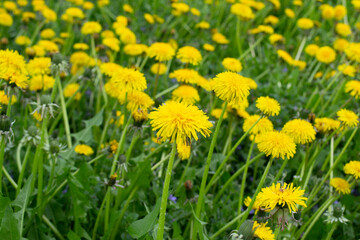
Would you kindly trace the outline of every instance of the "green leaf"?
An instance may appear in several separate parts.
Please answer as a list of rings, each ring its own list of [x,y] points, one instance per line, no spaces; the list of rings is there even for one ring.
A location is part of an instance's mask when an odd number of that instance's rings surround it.
[[[25,212],[28,202],[30,194],[30,189],[33,176],[34,175],[30,175],[30,176],[27,180],[26,184],[25,185],[21,190],[19,194],[15,200],[12,203],[13,206],[16,206],[20,208],[19,214],[15,215],[17,216],[18,224],[18,228],[20,231],[20,235],[21,235],[23,227],[23,224]]]
[[[20,232],[18,226],[18,222],[14,215],[12,208],[9,206],[7,206],[5,210],[4,215],[1,222],[0,233],[1,239],[12,240],[20,240],[21,238]]]
[[[7,197],[1,197],[0,195],[0,219],[2,219],[4,215],[6,208],[9,204],[10,203],[10,199]]]
[[[81,238],[74,232],[70,230],[67,235],[67,238],[70,240],[81,240]]]
[[[88,120],[84,120],[85,124],[85,129],[71,135],[76,139],[76,142],[81,142],[79,141],[86,143],[92,140],[93,139],[92,132],[92,127],[95,126],[99,126],[102,124],[103,120],[103,109],[97,113],[94,117]]]
[[[153,210],[153,211],[143,218],[134,222],[129,226],[128,231],[128,232],[131,236],[132,237],[137,239],[143,236],[149,232],[151,230],[155,223],[160,210],[161,199],[159,197]]]

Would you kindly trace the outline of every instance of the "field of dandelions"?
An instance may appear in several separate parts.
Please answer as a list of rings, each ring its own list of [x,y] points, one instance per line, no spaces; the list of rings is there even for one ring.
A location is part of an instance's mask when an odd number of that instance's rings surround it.
[[[224,239],[234,240],[309,239],[360,239],[360,136],[359,132],[360,96],[360,0],[199,0],[195,1],[185,0],[13,0],[0,3],[0,240],[59,240],[175,239],[207,240]]]

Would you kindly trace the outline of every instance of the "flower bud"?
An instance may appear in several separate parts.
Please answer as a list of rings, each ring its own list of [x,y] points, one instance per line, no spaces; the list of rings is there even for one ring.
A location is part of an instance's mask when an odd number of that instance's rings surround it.
[[[334,217],[339,218],[343,215],[343,209],[341,204],[340,203],[336,203],[334,206],[333,213]]]
[[[240,235],[242,235],[243,238],[241,238],[245,240],[249,240],[253,239],[253,222],[251,220],[247,220],[243,223],[242,223],[238,231],[239,236]]]
[[[9,117],[6,115],[1,115],[0,118],[0,131],[4,132],[8,132],[10,131],[11,123]]]
[[[42,95],[40,99],[41,104],[44,105],[52,103],[51,102],[51,96],[49,95]]]
[[[38,134],[38,130],[36,126],[30,126],[28,129],[28,134],[32,137],[36,137]]]

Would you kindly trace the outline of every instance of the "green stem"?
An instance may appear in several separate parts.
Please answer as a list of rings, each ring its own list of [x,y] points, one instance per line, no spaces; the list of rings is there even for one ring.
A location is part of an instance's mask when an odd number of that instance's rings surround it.
[[[2,166],[2,172],[3,172],[5,176],[13,187],[16,189],[18,188],[17,184],[16,183],[12,178],[5,168],[6,167]]]
[[[3,166],[4,159],[5,145],[5,136],[3,135],[1,135],[0,144],[0,168],[4,167]],[[2,193],[2,171],[0,171],[0,193]]]
[[[215,180],[221,172],[226,163],[237,148],[245,138],[248,134],[253,128],[260,120],[263,117],[261,116],[241,137],[235,144],[222,162],[218,168],[215,173],[210,180],[207,186],[206,187],[206,191],[204,192],[208,192],[208,191],[213,184]]]
[[[337,224],[338,224],[336,221],[335,224],[334,222],[330,231],[329,231],[327,236],[325,240],[331,240],[332,235],[336,229],[337,228]]]
[[[282,165],[280,169],[277,173],[273,182],[274,183],[276,184],[279,179],[281,175],[289,160],[289,158],[287,158],[284,160],[283,161]]]
[[[201,184],[198,200],[196,208],[196,217],[201,220],[201,218],[200,214],[202,209],[203,201],[206,192],[205,190],[207,179],[208,174],[212,157],[216,142],[216,141],[220,128],[224,115],[227,109],[228,102],[225,102],[224,106],[223,107],[222,112],[218,121],[216,127],[211,143],[208,154],[204,171]],[[193,231],[192,239],[195,240],[197,235],[197,231],[199,230],[198,226],[198,222],[196,220]]]
[[[72,148],[72,144],[70,132],[69,122],[67,113],[66,106],[64,98],[63,91],[61,83],[61,81],[57,81],[58,85],[60,99],[62,112],[63,113],[63,117],[65,129],[67,140],[68,148]]]
[[[28,144],[24,158],[21,169],[17,184],[18,186],[17,190],[16,191],[16,197],[19,194],[22,184],[23,179],[29,157],[31,146],[32,145]]]
[[[60,240],[65,240],[64,236],[63,238],[62,236],[58,229],[55,227],[45,215],[42,215],[42,218],[45,224],[48,225],[48,226]]]
[[[245,212],[242,213],[233,219],[229,222],[223,227],[211,236],[210,239],[211,240],[219,239],[218,236],[227,229],[231,227],[234,224],[240,219],[244,216]]]
[[[254,195],[253,196],[251,202],[248,207],[245,213],[245,214],[239,224],[239,226],[246,220],[255,202],[255,200],[263,185],[267,176],[271,166],[274,158],[272,156],[268,163],[266,168],[258,185]]]
[[[245,169],[243,175],[241,184],[241,188],[239,196],[238,209],[238,215],[240,215],[241,211],[242,204],[243,202],[243,198],[245,187],[245,185],[247,174],[248,169],[250,160],[254,145],[255,141],[255,137],[252,141],[248,154],[247,159],[245,166]]]
[[[176,141],[174,141],[172,145],[171,155],[168,164],[166,172],[163,190],[162,195],[160,211],[158,226],[157,236],[157,240],[163,240],[165,221],[165,217],[167,205],[169,188],[171,177],[173,164],[174,162],[176,151]]]
[[[46,140],[45,139],[47,127],[47,125],[49,117],[47,113],[46,114],[43,120],[41,132],[41,142],[38,146],[39,148],[38,155],[35,154],[36,159],[38,159],[34,161],[37,161],[38,173],[38,186],[37,193],[38,191],[37,200],[37,206],[41,206],[42,205],[43,197],[43,168],[44,170],[43,161],[43,147]]]
[[[100,221],[100,217],[102,213],[104,206],[106,202],[107,197],[110,193],[110,189],[108,188],[106,192],[106,194],[102,202],[99,210],[98,211],[94,227],[92,236],[92,240],[95,240],[96,238],[96,234]]]

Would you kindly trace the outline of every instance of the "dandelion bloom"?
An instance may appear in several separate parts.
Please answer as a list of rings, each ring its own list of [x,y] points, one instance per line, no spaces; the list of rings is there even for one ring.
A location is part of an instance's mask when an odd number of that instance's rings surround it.
[[[350,65],[344,64],[338,66],[338,70],[342,72],[342,74],[347,75],[345,76],[355,77],[356,71],[357,71],[355,67]]]
[[[146,79],[142,73],[134,69],[126,68],[124,68],[114,73],[111,79],[116,84],[117,88],[124,90],[126,92],[130,92],[134,90],[141,91],[145,90],[147,87]]]
[[[3,79],[11,84],[12,83],[16,84],[19,87],[24,89],[27,87],[28,83],[28,79],[27,75],[28,73],[26,68],[26,64],[23,56],[21,55],[16,51],[8,50],[0,50],[0,79]]]
[[[265,97],[259,97],[256,101],[256,107],[262,112],[266,115],[271,116],[275,116],[279,114],[280,110],[280,105],[277,100],[274,99],[267,96]]]
[[[242,66],[241,62],[237,59],[233,58],[224,58],[222,62],[222,64],[225,68],[226,70],[236,72],[240,72],[242,70]]]
[[[284,37],[280,34],[278,34],[274,33],[276,34],[272,34],[269,36],[269,40],[271,44],[276,44],[278,42],[282,42],[284,41]]]
[[[336,32],[337,33],[342,36],[344,37],[348,36],[352,33],[351,30],[350,26],[347,24],[341,23],[337,23],[335,28]]]
[[[319,48],[317,52],[316,53],[316,57],[318,61],[324,63],[328,64],[333,62],[334,61],[336,57],[336,53],[331,47],[325,46],[320,48]]]
[[[338,118],[342,123],[345,127],[356,127],[358,124],[359,123],[358,118],[359,118],[353,111],[345,109],[341,109],[336,113],[338,117]]]
[[[252,230],[253,230],[254,237],[258,238],[261,240],[274,240],[275,238],[275,236],[270,227],[267,227],[267,222],[265,223],[258,223],[256,220],[253,224]]]
[[[330,186],[334,187],[336,191],[340,194],[350,194],[351,190],[350,189],[350,185],[348,181],[344,179],[340,178],[332,178],[330,181]]]
[[[124,68],[118,64],[110,62],[106,62],[108,63],[102,63],[100,66],[101,73],[102,73],[110,77],[115,73],[120,70]]]
[[[252,11],[252,9],[248,6],[244,4],[238,3],[236,3],[232,5],[230,11],[231,13],[237,16],[242,20],[245,21],[253,19],[255,16]]]
[[[303,144],[313,142],[315,139],[316,132],[312,124],[305,120],[301,119],[293,119],[295,120],[288,121],[284,126],[282,130],[284,132],[293,138],[294,142],[297,144]]]
[[[216,95],[216,96],[232,105],[241,105],[241,103],[245,101],[250,93],[249,91],[250,89],[249,82],[242,76],[236,73],[232,72],[224,72],[217,75],[213,80],[214,82],[213,89]]]
[[[153,43],[147,50],[147,54],[150,58],[154,58],[158,61],[160,62],[165,61],[172,59],[175,54],[175,50],[174,49],[169,43],[157,42],[155,43]]]
[[[181,160],[184,160],[189,159],[189,158],[191,154],[191,146],[186,144],[186,143],[184,144],[179,144],[177,145],[177,149],[178,155]]]
[[[45,75],[34,75],[30,80],[29,86],[29,90],[34,91],[46,90],[54,87],[55,80],[53,77]]]
[[[257,124],[251,129],[250,133],[251,135],[255,135],[260,134],[266,132],[273,131],[273,125],[271,121],[267,118],[261,118]],[[243,127],[244,132],[248,131],[256,122],[260,117],[260,115],[250,115],[244,120]]]
[[[342,5],[338,5],[334,7],[334,17],[336,20],[340,20],[344,18],[344,17],[347,13],[347,9]]]
[[[176,141],[177,144],[184,144],[189,142],[193,137],[197,142],[198,138],[197,133],[198,132],[205,137],[210,135],[211,132],[210,129],[212,125],[203,111],[202,111],[195,106],[177,102],[173,101],[168,101],[163,105],[151,112],[150,111],[149,118],[151,120],[150,124],[152,125],[154,131],[157,131],[157,137],[165,140],[168,139],[172,142],[172,141]]]
[[[308,45],[305,49],[305,53],[306,53],[311,56],[315,56],[317,51],[319,50],[319,46],[315,44],[312,44]]]
[[[292,182],[291,184],[284,183],[282,187],[280,183],[273,183],[270,187],[262,188],[261,192],[258,194],[257,198],[261,205],[266,208],[271,210],[278,206],[283,208],[286,205],[290,213],[298,211],[297,205],[300,205],[304,207],[307,207],[305,203],[307,199],[306,197],[303,197],[305,191],[300,189],[300,187],[294,187]]]
[[[176,56],[181,62],[185,63],[189,63],[193,65],[197,65],[201,62],[202,58],[200,51],[195,48],[191,46],[184,46],[178,50],[178,52]]]
[[[274,131],[268,131],[270,132],[265,132],[261,134],[256,137],[256,141],[258,148],[260,152],[264,152],[268,157],[270,155],[275,158],[280,158],[285,159],[285,157],[289,158],[293,157],[296,151],[296,145],[293,140],[290,136],[282,132]]]
[[[354,176],[356,180],[360,178],[360,161],[351,161],[344,166],[344,170],[345,174],[350,174]]]
[[[348,58],[349,59],[353,61],[360,62],[360,43],[349,43],[349,44],[345,50],[345,53]]]
[[[340,121],[329,118],[317,118],[315,119],[315,123],[314,125],[318,132],[323,133],[328,133],[335,130],[339,128],[340,124]]]
[[[256,197],[253,205],[252,208],[252,209],[256,211],[256,212],[260,210],[261,208],[260,203]],[[247,196],[244,201],[244,205],[247,207],[249,207],[250,204],[252,200],[252,198],[251,198],[248,196]]]
[[[360,98],[360,81],[354,80],[350,80],[352,81],[347,82],[345,86],[345,92],[350,93],[350,95],[356,98],[356,99]]]
[[[220,44],[228,44],[229,42],[229,41],[223,34],[219,33],[214,33],[212,36],[212,40],[217,43]]]
[[[100,32],[102,29],[101,25],[97,22],[93,21],[88,21],[90,22],[85,22],[82,27],[81,29],[81,33],[85,35],[95,34],[96,33],[100,33]]]
[[[181,102],[188,104],[193,104],[196,102],[200,101],[200,97],[196,88],[193,87],[188,85],[182,85],[180,86],[172,92],[172,99],[176,101]]]
[[[132,44],[127,44],[124,48],[124,53],[128,55],[135,56],[136,56],[140,55],[146,51],[147,47],[147,46],[143,44],[138,44],[134,43]]]
[[[93,154],[94,153],[93,149],[89,146],[84,144],[80,144],[76,146],[74,150],[77,153],[81,155],[89,156]]]
[[[139,109],[141,109],[145,110],[149,108],[154,105],[154,101],[152,100],[150,96],[145,93],[141,91],[133,91],[129,93],[128,92],[127,101],[128,99],[127,109],[130,111],[135,111]]]
[[[169,74],[170,79],[171,78],[175,78],[178,82],[189,83],[197,83],[198,79],[200,78],[200,76],[198,72],[192,69],[179,69]]]
[[[216,108],[212,110],[210,114],[212,116],[217,119],[219,119],[221,115],[222,111],[222,109],[220,108]],[[224,119],[226,119],[228,116],[227,112],[225,112],[223,118]]]
[[[5,94],[4,90],[0,90],[0,104],[8,105],[9,103],[9,97]],[[13,95],[11,99],[11,104],[15,104],[13,103],[17,102],[17,99],[15,95]]]
[[[41,75],[50,73],[51,59],[52,58],[46,57],[38,57],[40,58],[35,58],[29,61],[28,65],[27,63],[27,68],[30,75],[34,75],[41,74]]]
[[[286,8],[285,11],[285,15],[290,18],[294,18],[295,16],[295,14],[293,10],[288,8]]]
[[[314,27],[314,23],[311,19],[305,18],[300,18],[297,22],[297,26],[302,29],[306,29],[304,30],[310,29]]]
[[[63,93],[65,98],[66,96],[67,98],[72,97],[76,92],[76,95],[74,97],[75,100],[79,100],[81,98],[81,94],[78,90],[80,86],[80,85],[76,83],[73,83],[69,84],[65,87]]]
[[[325,18],[323,19],[328,20],[334,18],[335,12],[333,7],[327,4],[324,4],[320,6],[320,9],[322,14],[322,18]]]
[[[207,51],[212,52],[216,49],[215,48],[213,45],[205,43],[204,45],[203,43],[203,49]]]

